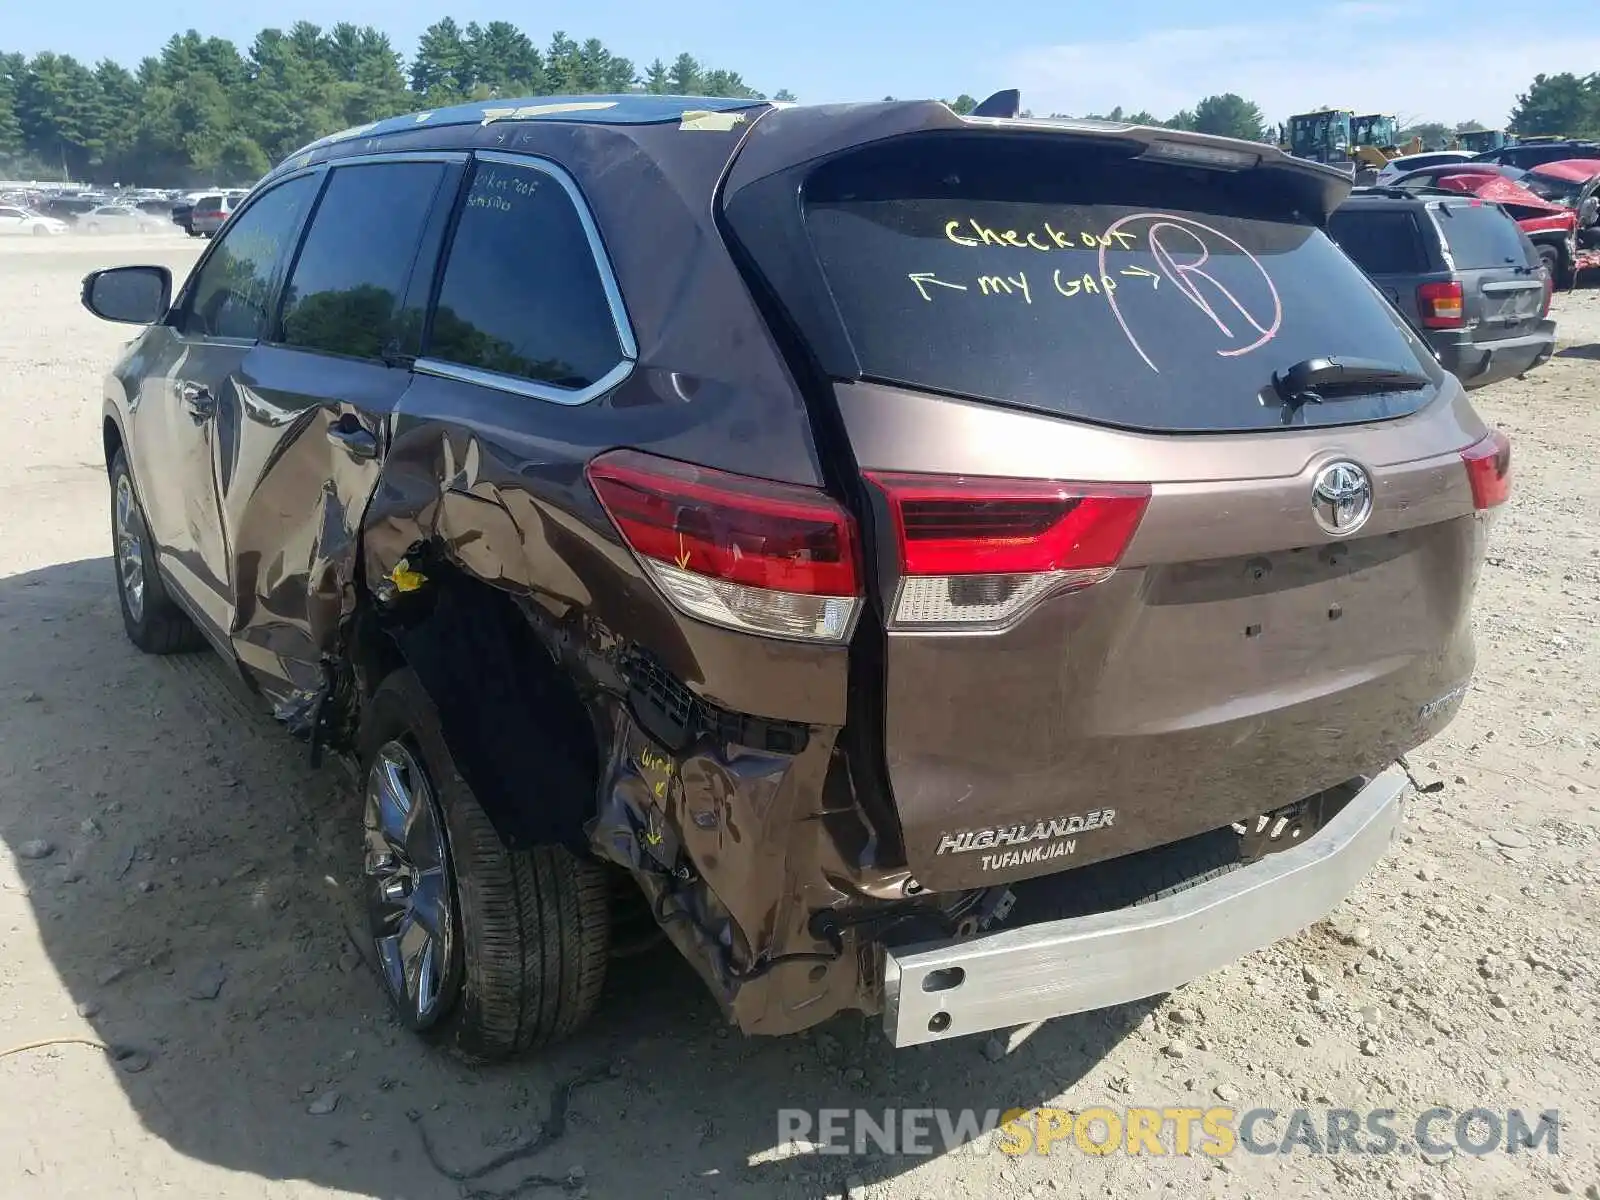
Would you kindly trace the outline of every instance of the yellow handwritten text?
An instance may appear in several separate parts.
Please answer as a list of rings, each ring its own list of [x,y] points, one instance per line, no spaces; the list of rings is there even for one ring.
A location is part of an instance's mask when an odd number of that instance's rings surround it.
[[[963,247],[991,247],[1028,248],[1045,252],[1083,248],[1106,249],[1115,245],[1123,249],[1130,249],[1136,241],[1135,235],[1126,231],[1114,231],[1104,234],[1081,231],[1075,235],[1057,229],[1049,222],[1044,222],[1041,229],[1020,232],[1014,229],[998,230],[971,218],[964,220],[958,218],[947,222],[944,229],[947,240]]]
[[[1005,294],[1009,295],[1016,291],[1020,291],[1026,303],[1032,304],[1030,284],[1024,272],[1014,276],[1002,276],[992,275],[980,276],[978,280],[980,292],[985,295]]]
[[[1116,281],[1109,276],[1102,276],[1097,280],[1093,275],[1086,273],[1077,278],[1063,279],[1062,272],[1058,269],[1052,273],[1054,286],[1059,293],[1069,298],[1081,294],[1101,294],[1102,290],[1108,294],[1115,291],[1117,286]]]

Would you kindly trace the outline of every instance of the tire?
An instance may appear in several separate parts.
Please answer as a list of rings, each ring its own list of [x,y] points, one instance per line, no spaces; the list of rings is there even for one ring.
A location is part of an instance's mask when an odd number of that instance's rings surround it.
[[[156,554],[124,454],[119,448],[109,470],[114,573],[125,630],[132,643],[146,653],[162,655],[189,652],[206,648],[204,636],[184,611],[172,601],[155,566]]]
[[[47,237],[51,235],[49,229],[41,225],[36,225],[31,232],[33,237]]]
[[[1557,247],[1547,244],[1539,244],[1536,248],[1541,262],[1548,272],[1554,286],[1560,287],[1562,276],[1562,255]]]
[[[395,1013],[406,1026],[471,1062],[504,1059],[554,1042],[574,1032],[598,1005],[609,952],[608,880],[602,866],[555,845],[508,851],[452,761],[434,705],[411,669],[403,668],[386,677],[365,708],[359,738],[364,796],[365,892],[378,974]]]

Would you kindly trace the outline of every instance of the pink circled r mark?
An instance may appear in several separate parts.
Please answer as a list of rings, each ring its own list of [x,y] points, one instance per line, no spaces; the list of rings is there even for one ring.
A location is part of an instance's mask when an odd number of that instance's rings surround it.
[[[1267,343],[1279,332],[1282,320],[1282,301],[1273,281],[1257,257],[1234,239],[1216,228],[1190,218],[1164,213],[1136,213],[1121,218],[1107,229],[1102,242],[1109,239],[1125,225],[1144,220],[1155,222],[1149,234],[1152,254],[1163,273],[1179,291],[1211,319],[1227,337],[1233,336],[1187,275],[1198,274],[1224,295],[1240,314],[1261,336],[1248,346],[1231,350],[1217,350],[1218,356],[1231,357],[1246,354]],[[1264,328],[1232,293],[1201,268],[1211,255],[1204,241],[1188,225],[1207,232],[1236,249],[1258,270],[1272,297],[1274,313],[1270,326]],[[1179,264],[1154,235],[1164,225],[1186,233],[1200,244],[1203,256],[1195,263]],[[1160,372],[1131,329],[1114,292],[1105,294],[1116,320],[1130,344],[1153,371]],[[1107,245],[1103,244],[1098,254],[1099,274],[1105,276]]]

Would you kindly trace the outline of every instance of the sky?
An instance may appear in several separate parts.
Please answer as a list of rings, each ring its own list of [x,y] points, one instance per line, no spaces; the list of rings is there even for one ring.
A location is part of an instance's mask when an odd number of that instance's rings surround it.
[[[1259,104],[1270,121],[1323,106],[1399,114],[1403,122],[1476,120],[1494,128],[1504,124],[1516,99],[1536,73],[1591,72],[1600,61],[1600,34],[1585,34],[1583,22],[1552,38],[1547,23],[1509,19],[1506,0],[1340,0],[1300,8],[1286,0],[1215,0],[1203,6],[1171,0],[1080,7],[1055,0],[1009,0],[1001,5],[959,0],[782,0],[775,4],[663,3],[659,0],[548,0],[527,6],[476,0],[283,0],[271,7],[272,23],[284,28],[301,18],[326,26],[342,20],[379,26],[407,56],[425,27],[446,14],[461,22],[509,19],[542,46],[558,28],[580,41],[591,36],[640,65],[686,50],[709,65],[740,71],[749,85],[770,93],[786,87],[806,102],[987,94],[1005,87],[1021,88],[1024,106],[1038,113],[1148,109],[1163,118],[1209,94],[1232,90]],[[228,38],[245,48],[267,19],[248,15],[246,6],[171,0],[153,5],[101,0],[55,4],[20,1],[0,25],[0,51],[69,53],[91,63],[106,56],[130,66],[184,29]]]

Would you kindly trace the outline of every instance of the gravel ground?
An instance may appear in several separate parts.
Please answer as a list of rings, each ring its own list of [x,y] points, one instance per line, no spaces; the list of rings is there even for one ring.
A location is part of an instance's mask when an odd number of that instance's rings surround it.
[[[498,1197],[531,1175],[527,1195],[943,1198],[1042,1195],[1600,1197],[1600,967],[1600,700],[1600,549],[1595,445],[1600,444],[1600,292],[1558,297],[1562,354],[1537,374],[1478,394],[1482,411],[1515,438],[1517,495],[1496,528],[1476,607],[1481,672],[1459,719],[1411,761],[1420,778],[1444,787],[1413,799],[1402,841],[1330,921],[1170,996],[1010,1035],[893,1053],[868,1022],[840,1021],[801,1039],[751,1042],[727,1031],[694,976],[666,950],[616,965],[602,1010],[580,1038],[529,1064],[472,1072],[394,1028],[349,934],[361,920],[349,886],[357,813],[337,772],[310,770],[303,751],[239,694],[211,656],[147,659],[124,641],[114,600],[98,425],[100,376],[129,331],[94,321],[76,303],[80,276],[97,264],[157,260],[185,269],[201,244],[165,236],[0,244],[0,426],[9,431],[0,492],[0,1012],[0,1197],[405,1198]],[[776,1152],[778,1108],[1208,1106],[1393,1108],[1405,1119],[1431,1107],[1561,1110],[1560,1154],[1088,1156],[1062,1143],[1051,1156],[1007,1157],[991,1144],[940,1157],[837,1157]],[[5,1055],[12,1046],[61,1037],[106,1044],[112,1053],[70,1042]],[[514,1161],[468,1180],[461,1177],[505,1154]]]

